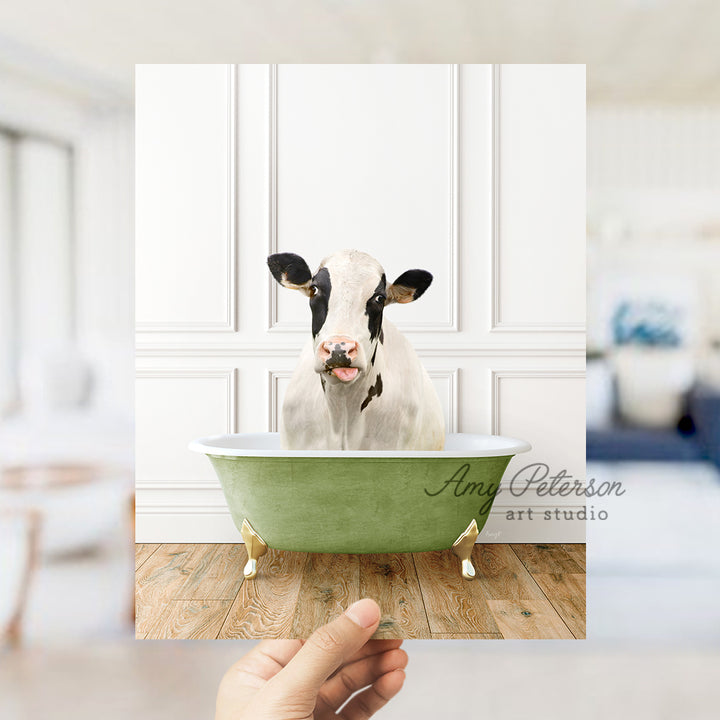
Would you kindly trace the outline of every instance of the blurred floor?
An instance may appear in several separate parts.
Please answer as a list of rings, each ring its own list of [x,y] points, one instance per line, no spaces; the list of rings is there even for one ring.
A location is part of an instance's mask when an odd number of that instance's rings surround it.
[[[677,652],[667,648],[640,648],[622,644],[505,641],[501,643],[474,641],[406,641],[410,658],[405,688],[378,717],[390,719],[457,717],[592,719],[614,717],[642,720],[713,718],[720,699],[720,689],[715,676],[720,654],[717,650]],[[59,720],[89,717],[117,720],[129,718],[188,720],[211,716],[217,684],[227,666],[251,647],[253,641],[161,641],[138,643],[129,640],[77,648],[29,649],[3,658],[0,674],[0,716],[14,719],[52,717]]]
[[[708,643],[720,648],[720,614],[716,599],[720,593],[720,524],[720,472],[710,463],[634,463],[588,463],[587,478],[622,481],[625,493],[622,497],[588,500],[588,507],[608,511],[608,520],[588,521],[588,637],[606,640],[649,640],[699,646]]]

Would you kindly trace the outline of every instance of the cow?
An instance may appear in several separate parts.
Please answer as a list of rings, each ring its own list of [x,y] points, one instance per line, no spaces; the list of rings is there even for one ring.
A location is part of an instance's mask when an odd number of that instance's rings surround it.
[[[275,280],[284,287],[301,292],[309,298],[312,336],[304,346],[284,397],[280,422],[281,447],[291,450],[443,450],[445,441],[444,417],[439,399],[430,379],[409,341],[383,314],[384,306],[394,303],[409,303],[420,298],[432,282],[432,275],[425,270],[409,269],[388,286],[383,266],[369,254],[349,248],[325,257],[314,275],[302,257],[293,253],[276,253],[268,257],[267,264]]]

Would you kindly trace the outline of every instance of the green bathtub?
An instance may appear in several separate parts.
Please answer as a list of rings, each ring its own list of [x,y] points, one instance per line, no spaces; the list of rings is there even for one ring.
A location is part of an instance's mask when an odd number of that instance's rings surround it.
[[[195,440],[189,449],[208,455],[218,476],[231,514],[247,545],[249,559],[244,572],[249,579],[257,574],[257,560],[268,547],[291,551],[334,553],[375,553],[431,551],[452,548],[460,559],[463,576],[470,578],[476,574],[469,557],[474,541],[487,520],[496,492],[509,461],[516,454],[531,449],[527,442],[511,438],[458,433],[447,434],[444,451],[289,451],[281,449],[279,432],[214,436]]]

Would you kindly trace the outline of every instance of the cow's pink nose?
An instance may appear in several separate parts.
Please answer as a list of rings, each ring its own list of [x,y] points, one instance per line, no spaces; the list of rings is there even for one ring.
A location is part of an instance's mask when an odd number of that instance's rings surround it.
[[[324,361],[328,360],[335,354],[341,356],[345,355],[352,360],[357,356],[358,348],[358,343],[346,337],[338,336],[334,336],[322,343],[319,352],[320,358]]]

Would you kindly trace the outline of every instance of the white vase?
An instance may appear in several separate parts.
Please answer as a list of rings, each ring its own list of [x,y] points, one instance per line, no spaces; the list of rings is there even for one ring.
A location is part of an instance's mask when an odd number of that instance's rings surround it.
[[[687,349],[631,345],[616,347],[613,357],[618,393],[618,407],[621,417],[629,423],[649,427],[673,427],[682,415],[684,397],[692,385],[695,377],[693,354]]]

